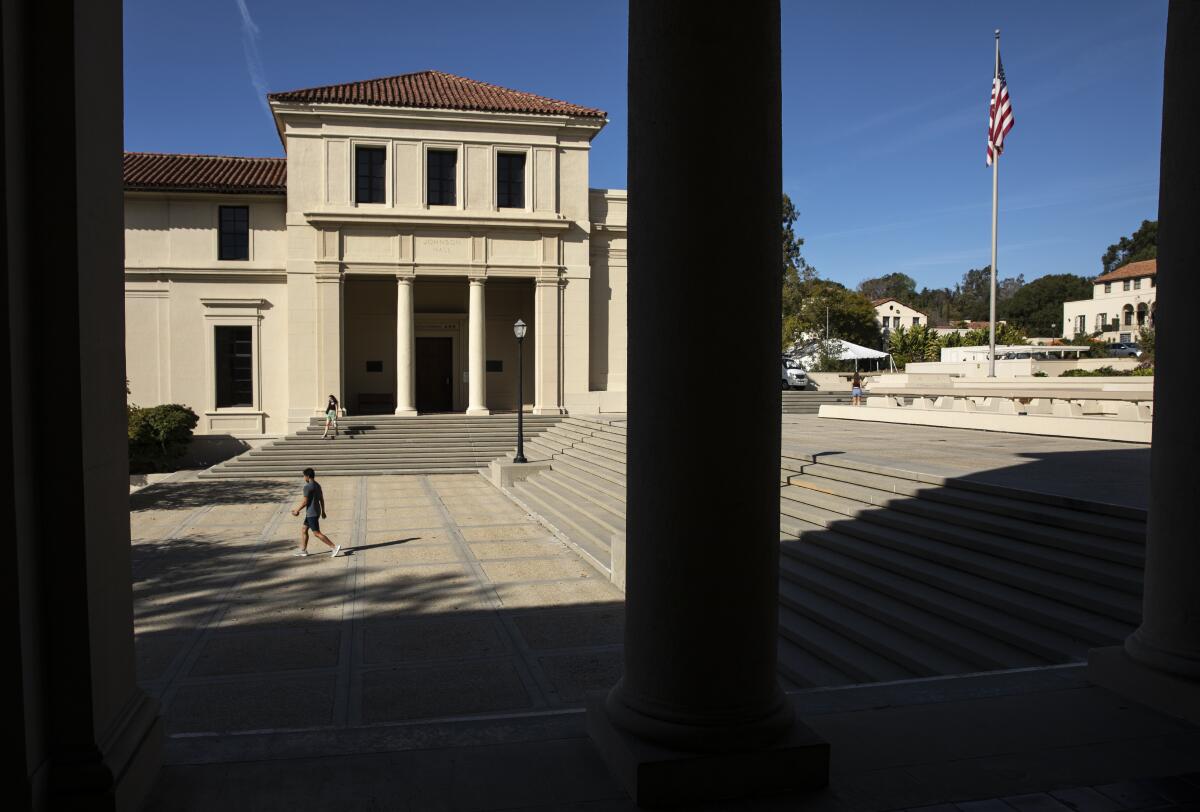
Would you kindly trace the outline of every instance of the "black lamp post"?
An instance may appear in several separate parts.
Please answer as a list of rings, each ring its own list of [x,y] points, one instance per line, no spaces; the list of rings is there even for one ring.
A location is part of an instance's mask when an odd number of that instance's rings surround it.
[[[523,453],[523,340],[526,333],[527,327],[523,321],[519,319],[514,324],[514,334],[518,342],[518,381],[517,426],[517,450],[513,459],[513,463],[526,463],[527,461]]]

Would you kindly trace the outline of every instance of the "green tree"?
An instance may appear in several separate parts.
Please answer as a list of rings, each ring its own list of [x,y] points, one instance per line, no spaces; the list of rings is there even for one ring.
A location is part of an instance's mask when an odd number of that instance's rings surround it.
[[[870,347],[878,347],[881,343],[881,335],[874,307],[866,297],[833,281],[812,278],[798,287],[798,306],[794,312],[786,315],[784,321],[784,341],[785,345],[807,337],[835,338]]]
[[[1064,302],[1090,298],[1092,294],[1092,281],[1074,274],[1051,274],[1037,279],[1021,287],[1006,303],[1003,313],[1006,320],[1018,326],[1029,335],[1044,336],[1061,335],[1062,319],[1062,306]]]
[[[891,331],[888,336],[888,350],[897,366],[903,368],[910,362],[938,361],[940,357],[941,342],[932,328],[920,324],[907,327],[901,326]]]
[[[858,291],[871,300],[886,298],[893,298],[911,307],[917,296],[915,280],[907,275],[899,272],[894,272],[883,276],[863,280],[858,286]]]
[[[128,430],[130,470],[135,473],[170,469],[173,463],[186,452],[194,429],[198,422],[198,417],[189,407],[178,404],[165,404],[159,406],[143,408],[131,407],[128,413]]]
[[[1128,263],[1155,258],[1157,254],[1157,221],[1144,220],[1139,228],[1129,237],[1123,237],[1116,243],[1109,246],[1101,258],[1102,266],[1102,273],[1108,273]]]

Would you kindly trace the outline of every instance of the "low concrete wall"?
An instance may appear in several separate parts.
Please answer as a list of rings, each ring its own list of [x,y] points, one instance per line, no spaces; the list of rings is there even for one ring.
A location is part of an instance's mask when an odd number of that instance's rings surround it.
[[[1140,360],[1132,358],[1082,358],[1077,361],[1068,361],[1050,360],[1034,362],[1035,371],[1045,371],[1049,377],[1060,376],[1063,372],[1073,369],[1094,370],[1106,367],[1110,367],[1115,370],[1132,370],[1140,364]]]
[[[851,387],[850,382],[850,377],[854,373],[820,372],[808,372],[809,389],[826,392],[849,392]],[[884,373],[860,373],[865,385],[869,386],[871,382],[879,379]]]
[[[1070,417],[1043,415],[1017,415],[982,412],[965,412],[937,409],[889,408],[825,404],[820,407],[819,417],[827,418],[971,429],[1047,436],[1072,437],[1147,444],[1151,442],[1152,421],[1119,420],[1109,417]]]

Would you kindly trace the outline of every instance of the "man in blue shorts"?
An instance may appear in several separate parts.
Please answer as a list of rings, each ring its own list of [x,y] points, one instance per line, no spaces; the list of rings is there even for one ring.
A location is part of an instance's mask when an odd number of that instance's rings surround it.
[[[326,517],[323,491],[315,476],[315,471],[310,467],[303,470],[304,483],[302,501],[292,512],[293,516],[299,516],[302,509],[306,512],[302,528],[300,549],[293,554],[300,557],[308,556],[307,547],[310,529],[318,539],[333,549],[331,557],[338,557],[341,545],[337,545],[320,531],[319,520]]]

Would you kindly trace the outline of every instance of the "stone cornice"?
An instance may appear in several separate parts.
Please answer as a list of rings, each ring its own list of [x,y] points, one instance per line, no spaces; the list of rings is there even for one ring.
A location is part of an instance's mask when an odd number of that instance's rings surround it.
[[[365,211],[361,209],[326,209],[328,210],[303,212],[303,216],[308,223],[315,226],[336,226],[344,224],[410,226],[435,226],[486,229],[520,228],[546,230],[568,230],[575,222],[554,215],[544,216],[528,215],[522,216],[461,212],[452,213],[444,212],[427,213],[387,211]]]

